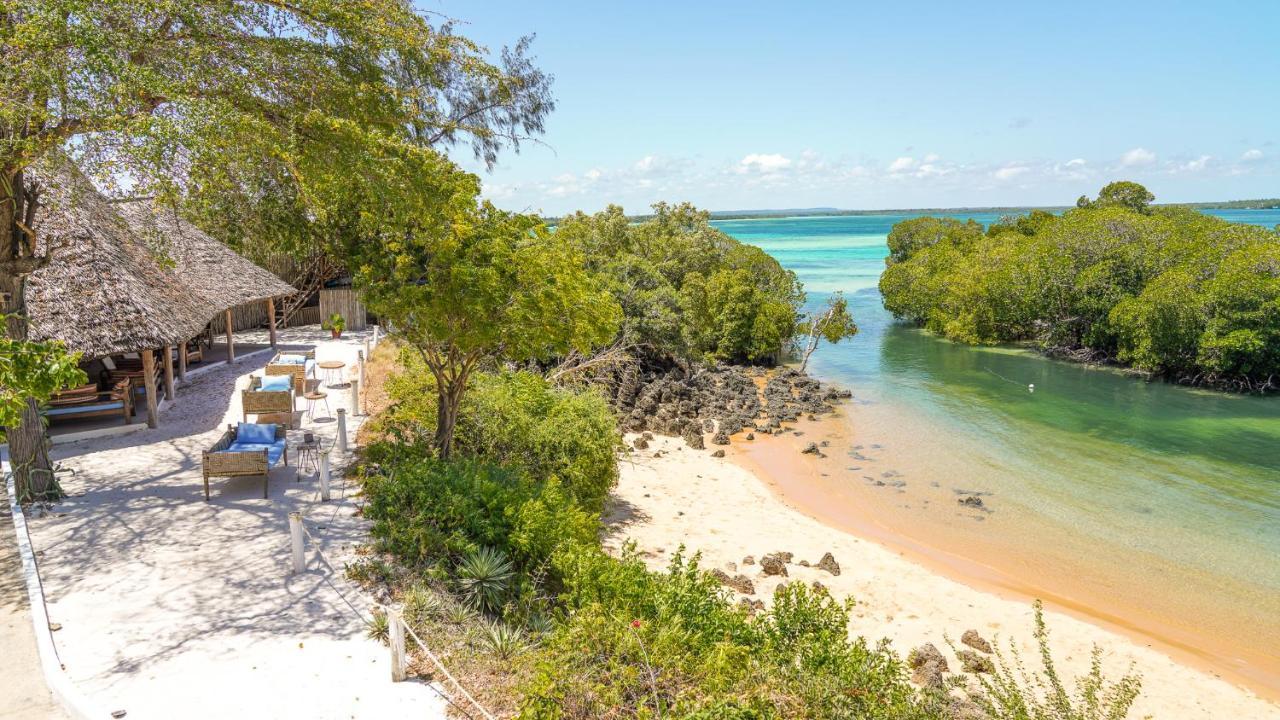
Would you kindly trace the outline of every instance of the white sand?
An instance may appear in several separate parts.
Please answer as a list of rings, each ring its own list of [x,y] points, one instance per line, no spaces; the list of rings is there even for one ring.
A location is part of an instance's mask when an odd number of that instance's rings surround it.
[[[961,666],[945,643],[944,632],[959,646],[960,634],[971,628],[1003,648],[1013,638],[1030,669],[1040,668],[1032,636],[1031,606],[977,590],[930,571],[877,544],[828,527],[784,504],[759,477],[733,462],[733,448],[728,459],[713,459],[708,451],[690,450],[681,440],[658,437],[646,451],[637,451],[622,462],[606,545],[616,550],[627,538],[635,541],[652,567],[663,568],[680,545],[702,554],[704,567],[744,573],[754,582],[757,598],[768,601],[782,578],[764,576],[759,565],[743,565],[742,558],[782,550],[796,554],[787,579],[823,583],[835,596],[856,598],[850,632],[873,639],[888,637],[901,655],[928,641],[944,652],[954,672]],[[1132,662],[1143,676],[1143,692],[1130,717],[1154,716],[1161,719],[1280,718],[1280,707],[1229,683],[1175,661],[1124,636],[1050,609],[1045,614],[1061,676],[1073,677],[1087,671],[1093,644],[1104,648],[1104,668],[1109,678],[1120,677]],[[797,564],[801,559],[814,563],[829,550],[843,569],[839,576]]]
[[[391,683],[389,651],[364,635],[369,605],[341,576],[343,559],[366,537],[366,522],[355,516],[349,485],[336,477],[331,503],[319,503],[317,479],[307,476],[296,482],[293,452],[290,467],[271,471],[268,499],[262,499],[260,479],[211,479],[211,502],[204,499],[200,456],[240,414],[238,389],[271,358],[269,354],[244,358],[233,366],[212,369],[181,388],[158,429],[54,447],[55,459],[78,472],[65,486],[72,496],[41,518],[33,511],[31,525],[52,620],[63,627],[53,635],[68,674],[104,713],[124,709],[128,718],[265,718],[444,717],[443,703],[433,689],[420,682]],[[349,374],[364,335],[350,332],[339,342],[329,341],[315,328],[286,330],[281,342],[317,346],[317,358],[346,360]],[[291,575],[288,511],[304,512],[306,523],[336,567],[319,563],[308,545],[309,571]],[[305,426],[331,441],[336,424],[307,422]],[[329,392],[330,408],[346,407],[346,391]],[[335,471],[349,456],[335,457]],[[351,418],[351,438],[359,419]]]

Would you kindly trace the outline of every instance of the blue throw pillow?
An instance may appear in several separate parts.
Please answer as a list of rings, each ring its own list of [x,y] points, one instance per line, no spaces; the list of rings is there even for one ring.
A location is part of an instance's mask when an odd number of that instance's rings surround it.
[[[276,441],[276,424],[265,424],[241,423],[238,428],[236,439],[236,443],[256,443],[271,444]]]
[[[305,364],[307,358],[303,355],[293,354],[285,354],[280,356],[279,361],[280,364],[289,364],[300,365]]]
[[[291,389],[293,378],[289,375],[279,375],[277,376],[267,376],[262,379],[258,389],[260,391],[287,391]]]

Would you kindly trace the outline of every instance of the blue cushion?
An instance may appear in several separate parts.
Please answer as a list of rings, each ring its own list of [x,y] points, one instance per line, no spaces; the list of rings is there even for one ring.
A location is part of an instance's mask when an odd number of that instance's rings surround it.
[[[283,440],[268,444],[266,443],[243,442],[237,441],[221,452],[260,452],[265,450],[267,454],[268,466],[273,466],[277,464],[283,456],[285,449],[285,443]]]
[[[276,424],[267,424],[241,423],[238,428],[235,443],[253,443],[272,444],[276,442]]]
[[[307,359],[304,355],[294,354],[284,354],[279,357],[278,364],[290,364],[299,365],[307,363]]]
[[[291,389],[293,377],[289,375],[277,375],[263,377],[256,391],[274,392],[283,391],[288,391]]]
[[[122,401],[114,401],[110,402],[91,405],[82,405],[71,407],[53,407],[45,411],[46,416],[51,416],[110,410],[117,409],[123,409],[124,405]]]

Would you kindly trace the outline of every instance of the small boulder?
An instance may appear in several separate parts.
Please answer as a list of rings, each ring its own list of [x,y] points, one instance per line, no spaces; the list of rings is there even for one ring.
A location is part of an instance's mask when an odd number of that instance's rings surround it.
[[[650,446],[648,442],[644,437],[640,437],[635,439],[633,443],[633,447],[639,450],[646,449]]]
[[[753,434],[749,432],[746,436],[746,440],[754,440],[755,438],[754,432]]]
[[[730,443],[729,436],[725,432],[721,431],[714,435],[711,442],[717,445],[727,445]]]
[[[763,557],[760,562],[761,567],[765,575],[776,575],[786,577],[788,574],[786,563],[778,554],[770,554]]]
[[[816,455],[821,454],[817,443],[810,442],[801,453],[807,454],[811,454]]]
[[[989,642],[980,636],[976,630],[970,629],[963,633],[961,640],[962,643],[974,649],[987,654],[991,654],[993,650]]]
[[[722,449],[716,449],[710,456],[717,458],[721,458],[725,457],[725,451]]]
[[[985,507],[984,503],[981,498],[975,495],[969,495],[964,497],[959,498],[957,502],[964,506],[980,509]]]
[[[841,568],[830,552],[826,552],[822,557],[815,567],[825,571],[834,576],[839,576],[841,572]]]
[[[757,562],[754,557],[749,555],[744,557],[741,564],[744,565],[753,565]]]
[[[642,432],[641,437],[646,440],[650,441],[654,439],[653,433],[648,431],[644,431],[646,432]]]
[[[824,585],[815,579],[811,584],[811,589],[816,593],[822,595],[826,595],[830,593]]]
[[[806,560],[799,560],[797,564],[803,567],[810,567],[810,563]]]
[[[961,663],[963,670],[970,673],[992,673],[996,670],[994,664],[990,659],[971,650],[958,650],[956,654]]]
[[[949,671],[947,660],[936,647],[931,643],[926,643],[910,651],[907,657],[907,662],[908,666],[914,669],[921,668],[924,664],[932,662],[937,664],[942,672]]]

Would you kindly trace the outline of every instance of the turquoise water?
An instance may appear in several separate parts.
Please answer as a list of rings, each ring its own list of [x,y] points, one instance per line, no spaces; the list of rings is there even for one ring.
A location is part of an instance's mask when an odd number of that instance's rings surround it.
[[[892,447],[897,469],[911,482],[953,483],[990,493],[996,524],[1005,512],[1025,519],[1008,530],[1022,542],[1046,541],[1045,558],[1066,563],[1095,587],[1130,592],[1196,593],[1201,601],[1194,611],[1221,618],[1222,633],[1251,617],[1280,617],[1280,399],[1237,396],[1139,380],[1115,371],[1092,369],[1006,348],[976,348],[951,343],[895,322],[882,306],[876,286],[887,251],[885,236],[902,215],[859,216],[722,221],[714,224],[740,240],[760,246],[798,274],[815,304],[832,291],[845,291],[862,332],[851,341],[821,348],[810,363],[816,375],[854,389],[857,404],[851,414],[855,430]],[[1280,211],[1223,211],[1214,213],[1231,221],[1273,226],[1280,222]],[[959,540],[953,551],[963,554],[965,539],[988,540],[963,526],[941,528]],[[1280,623],[1268,619],[1249,631],[1272,642],[1280,641]],[[978,213],[972,218],[987,224],[997,217]],[[1096,557],[1091,563],[1078,563],[1082,553]],[[939,514],[937,523],[961,523]],[[987,522],[982,533],[998,529]]]

